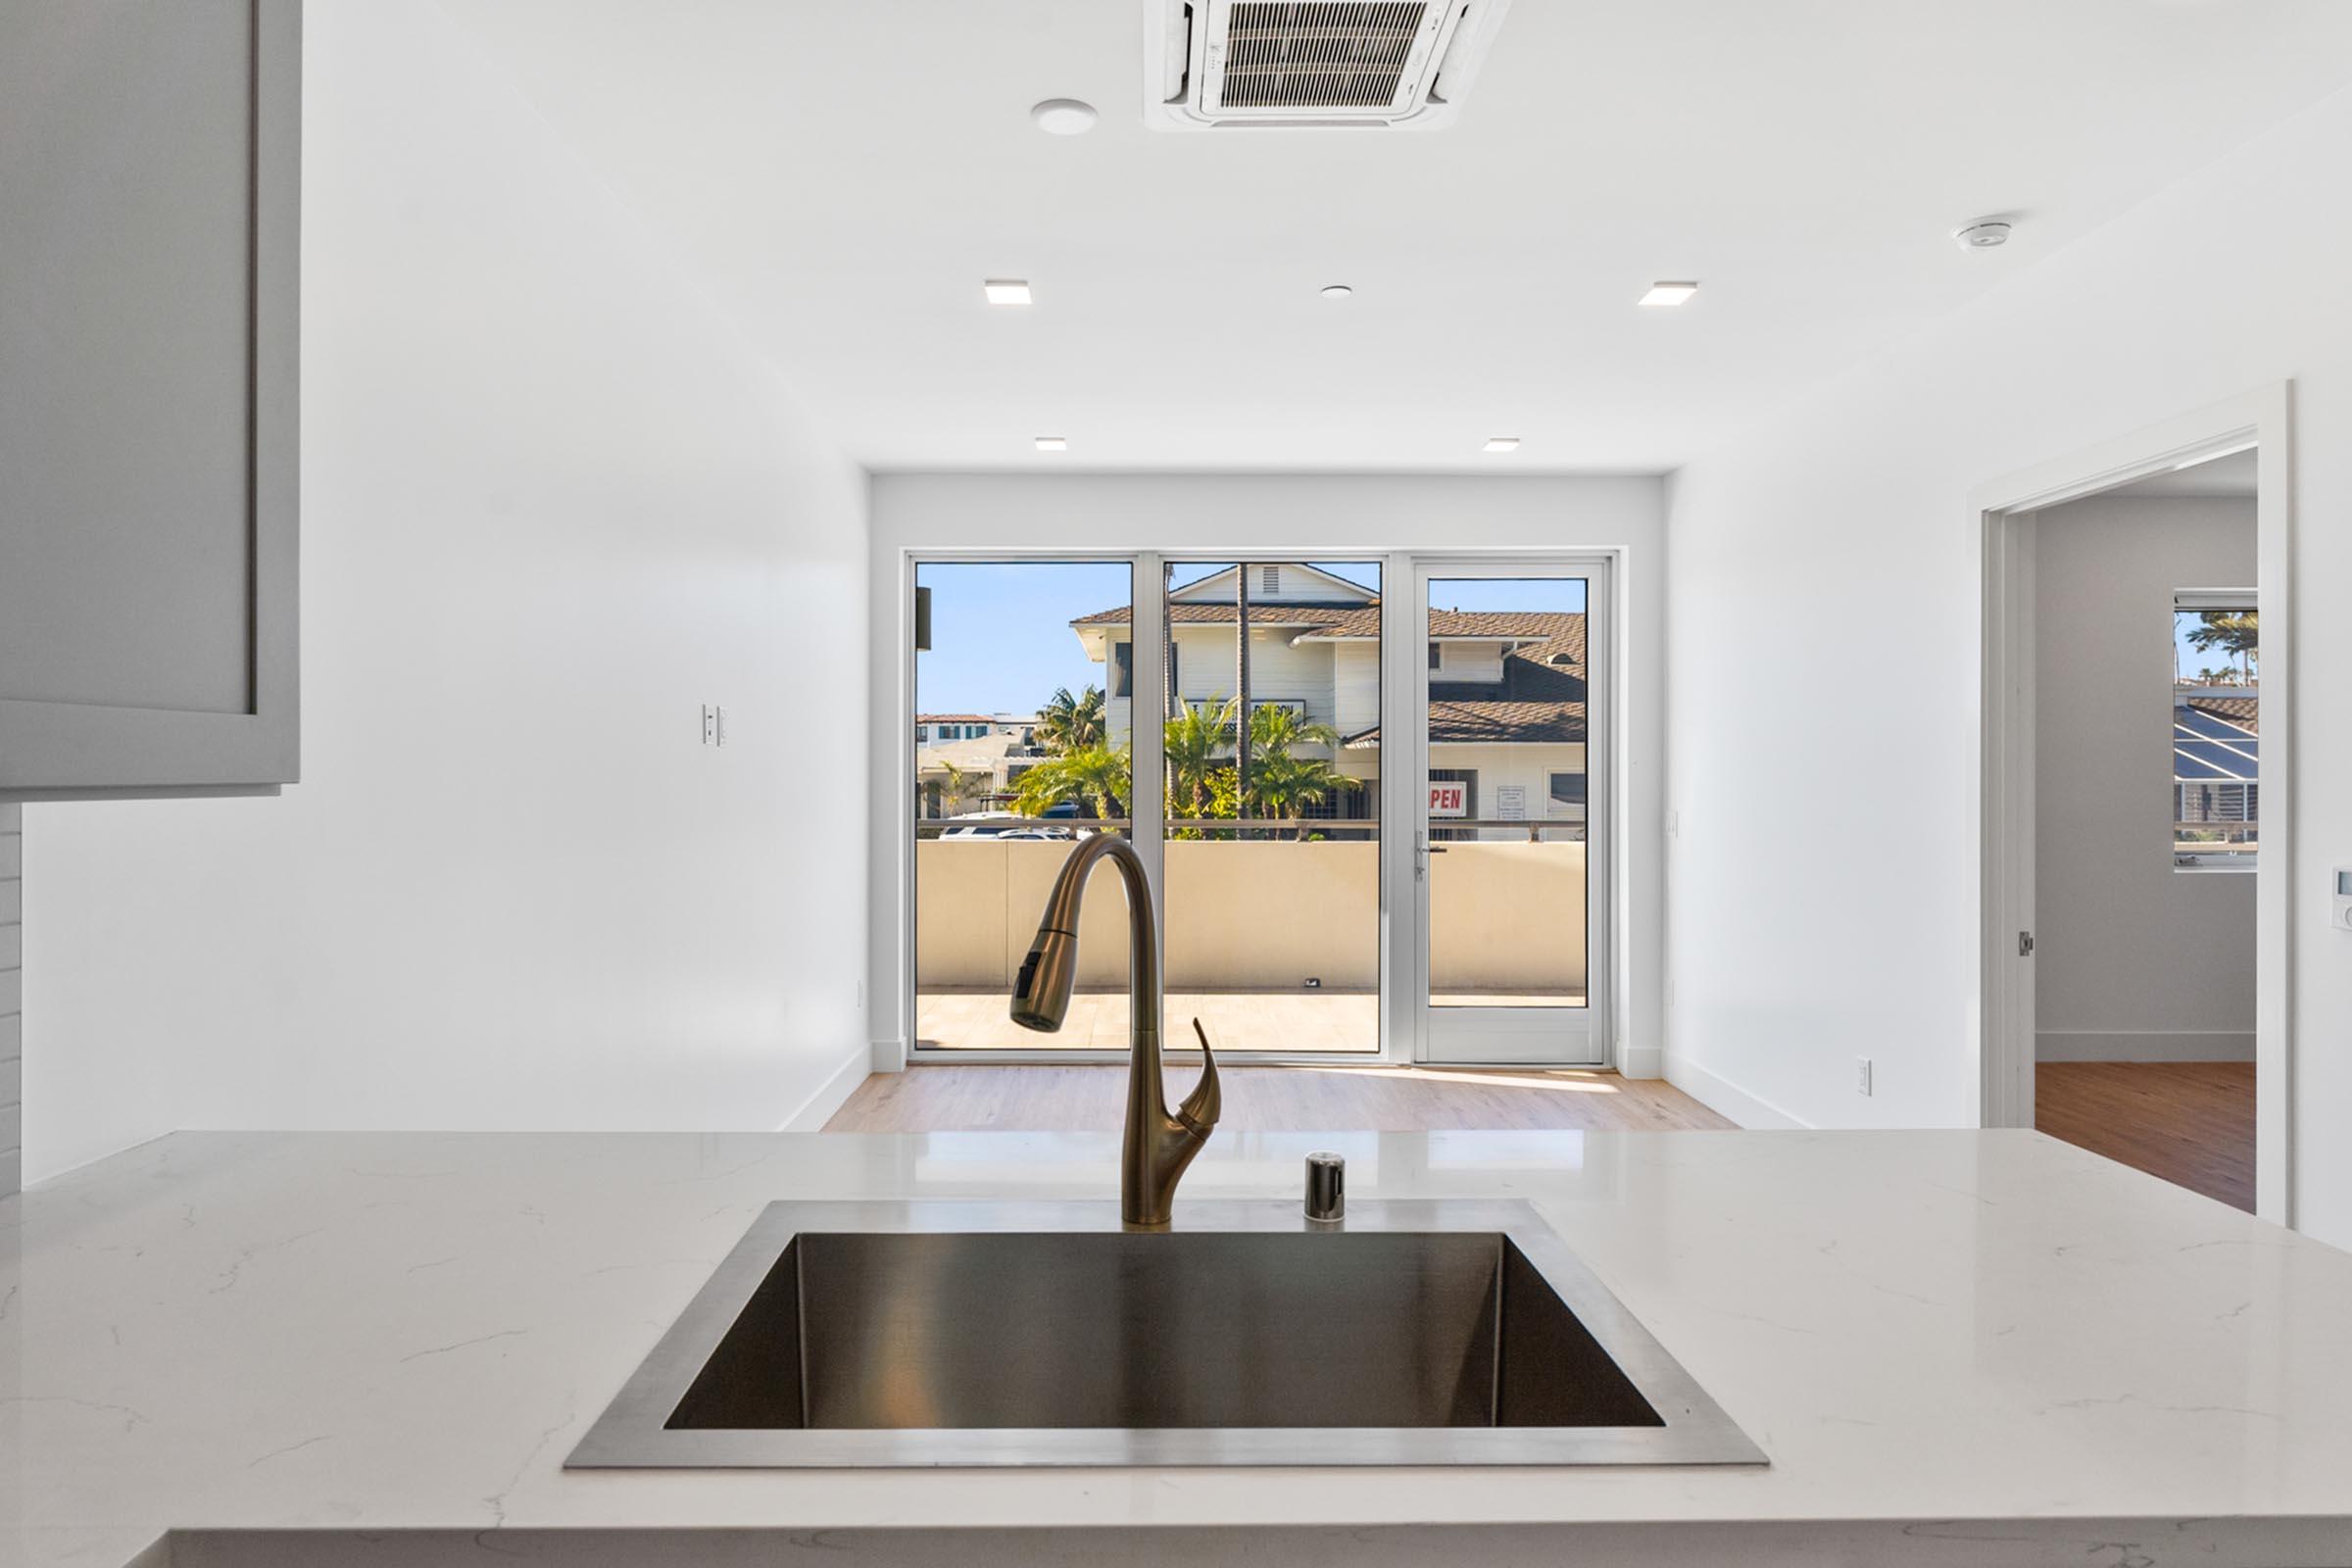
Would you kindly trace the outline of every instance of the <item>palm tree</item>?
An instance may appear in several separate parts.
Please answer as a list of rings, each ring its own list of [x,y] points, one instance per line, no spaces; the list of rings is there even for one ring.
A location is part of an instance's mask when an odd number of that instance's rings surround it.
[[[2228,659],[2236,659],[2245,683],[2253,681],[2258,651],[2258,612],[2206,611],[2200,612],[2198,625],[2187,633],[2186,642],[2200,652],[2222,651]]]
[[[1075,697],[1067,687],[1058,688],[1039,711],[1033,739],[1051,755],[1058,756],[1102,746],[1106,739],[1105,695],[1101,687],[1090,685]]]
[[[1250,738],[1255,755],[1246,788],[1259,814],[1277,817],[1293,816],[1305,808],[1321,804],[1337,792],[1359,782],[1340,772],[1330,760],[1293,756],[1293,748],[1303,744],[1337,749],[1339,737],[1332,727],[1306,720],[1294,709],[1270,704],[1256,709],[1250,715]],[[1303,839],[1302,826],[1295,834]]]
[[[1014,809],[1024,815],[1040,815],[1053,807],[1075,802],[1083,813],[1099,818],[1123,818],[1130,793],[1131,761],[1128,748],[1098,745],[1066,752],[1024,771],[1015,787]]]
[[[952,816],[957,813],[955,808],[985,794],[992,775],[985,769],[965,769],[944,760],[938,765],[943,776],[938,787],[944,815]]]
[[[1237,705],[1231,698],[1218,705],[1196,707],[1180,700],[1176,714],[1167,719],[1163,727],[1163,749],[1168,776],[1167,799],[1172,813],[1199,819],[1223,814],[1216,810],[1211,775],[1218,770],[1218,753],[1231,744]],[[1199,828],[1177,830],[1180,837],[1200,838]]]
[[[1323,745],[1339,751],[1339,731],[1326,724],[1316,724],[1293,708],[1278,708],[1270,703],[1249,715],[1249,740],[1256,757],[1249,770],[1249,798],[1261,815],[1295,815],[1318,806],[1356,781],[1320,757],[1293,757],[1295,745]],[[1296,827],[1296,837],[1305,838],[1305,827]]]
[[[1260,755],[1250,784],[1262,815],[1278,818],[1297,817],[1304,808],[1325,803],[1334,793],[1357,781],[1340,774],[1329,761],[1319,759]],[[1304,838],[1303,824],[1294,830],[1296,836]]]
[[[1330,726],[1307,720],[1298,710],[1279,704],[1269,703],[1253,709],[1250,717],[1250,738],[1253,752],[1271,756],[1288,756],[1293,747],[1303,744],[1336,747],[1339,741],[1338,733]]]

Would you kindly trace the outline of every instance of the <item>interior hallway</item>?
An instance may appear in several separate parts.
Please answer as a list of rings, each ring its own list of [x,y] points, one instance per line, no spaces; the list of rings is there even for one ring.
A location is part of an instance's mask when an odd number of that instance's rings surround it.
[[[1222,1068],[1224,1129],[1256,1131],[1485,1129],[1725,1130],[1736,1125],[1663,1080],[1629,1080],[1607,1070],[1434,1070],[1406,1067],[1241,1065]],[[1127,1069],[1123,1063],[918,1065],[901,1073],[870,1075],[826,1124],[827,1132],[922,1132],[951,1130],[1116,1131],[1122,1116]],[[1167,1073],[1171,1104],[1189,1090],[1200,1069],[1180,1061]]]

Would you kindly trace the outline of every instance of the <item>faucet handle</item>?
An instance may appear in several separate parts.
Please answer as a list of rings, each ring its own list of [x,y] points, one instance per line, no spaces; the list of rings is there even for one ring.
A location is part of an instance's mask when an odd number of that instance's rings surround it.
[[[1221,1091],[1217,1066],[1209,1029],[1197,1014],[1192,1022],[1205,1060],[1201,1076],[1195,1088],[1179,1105],[1176,1115],[1204,1135],[1215,1126],[1221,1113]]]
[[[1305,1157],[1305,1192],[1303,1208],[1306,1219],[1321,1224],[1338,1224],[1345,1217],[1345,1157],[1336,1152],[1310,1152]]]

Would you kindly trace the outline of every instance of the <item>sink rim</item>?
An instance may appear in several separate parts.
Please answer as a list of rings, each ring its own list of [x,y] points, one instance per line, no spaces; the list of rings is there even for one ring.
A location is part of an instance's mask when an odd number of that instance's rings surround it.
[[[1180,1203],[1170,1233],[1294,1233],[1312,1240],[1333,1233],[1482,1232],[1505,1234],[1663,1419],[1661,1427],[1588,1427],[671,1429],[664,1424],[787,1247],[801,1233],[1122,1233],[1117,1202],[1109,1200],[774,1200],[758,1216],[566,1457],[564,1469],[847,1468],[1755,1465],[1770,1461],[1527,1200],[1515,1199],[1357,1200],[1338,1226],[1308,1222],[1296,1204],[1279,1200],[1204,1200]]]

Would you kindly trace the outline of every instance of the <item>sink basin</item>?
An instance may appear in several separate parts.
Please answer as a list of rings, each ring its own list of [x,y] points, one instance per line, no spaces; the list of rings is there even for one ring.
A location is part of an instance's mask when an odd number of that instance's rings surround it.
[[[570,1467],[1016,1465],[1758,1463],[1763,1456],[1524,1202],[1359,1202],[1339,1227],[1310,1226],[1287,1203],[1187,1202],[1169,1233],[1125,1233],[1111,1203],[771,1203],[565,1462]]]

